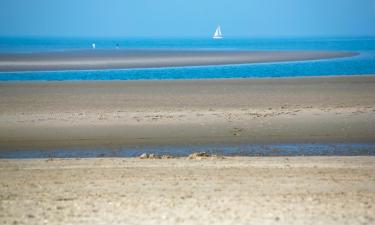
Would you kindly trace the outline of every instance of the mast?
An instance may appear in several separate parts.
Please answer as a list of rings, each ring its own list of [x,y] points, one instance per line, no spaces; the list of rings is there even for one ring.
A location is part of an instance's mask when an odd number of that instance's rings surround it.
[[[220,24],[218,27],[218,35],[221,36],[222,36]]]

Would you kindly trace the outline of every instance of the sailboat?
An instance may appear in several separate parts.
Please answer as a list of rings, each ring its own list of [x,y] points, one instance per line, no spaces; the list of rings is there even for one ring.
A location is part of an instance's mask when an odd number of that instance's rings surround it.
[[[223,38],[220,25],[219,25],[216,30],[213,36],[213,39],[223,39]]]

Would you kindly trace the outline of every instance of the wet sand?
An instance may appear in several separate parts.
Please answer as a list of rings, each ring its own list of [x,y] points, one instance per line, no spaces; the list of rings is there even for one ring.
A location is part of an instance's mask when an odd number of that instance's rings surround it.
[[[261,158],[237,158],[190,160],[184,158],[160,160],[142,160],[134,158],[74,159],[0,160],[0,223],[5,225],[10,224],[149,224],[317,224],[375,224],[375,157],[263,157]]]
[[[135,81],[33,82],[0,82],[0,150],[25,149],[100,148],[164,145],[240,144],[317,143],[375,143],[375,76],[348,76],[346,77],[328,77],[261,79],[184,80]]]
[[[38,71],[61,70],[81,70],[104,69],[146,68],[188,66],[215,65],[269,62],[296,61],[325,59],[347,57],[358,55],[358,53],[352,52],[316,51],[220,51],[196,50],[198,51],[178,50],[122,50],[89,50],[35,53],[0,54],[0,72],[11,71]]]
[[[189,160],[185,158],[142,160],[138,158],[51,159],[0,159],[0,224],[234,224],[373,224],[375,200],[375,156],[333,157],[217,157]],[[162,145],[221,143],[375,143],[375,76],[349,76],[345,77],[329,77],[262,79],[184,80],[142,81],[26,82],[0,82],[0,151],[16,149],[44,149],[113,147],[117,146]]]

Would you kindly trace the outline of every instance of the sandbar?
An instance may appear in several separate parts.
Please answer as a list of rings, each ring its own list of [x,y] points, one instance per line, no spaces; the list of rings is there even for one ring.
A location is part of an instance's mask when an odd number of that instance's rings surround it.
[[[219,144],[338,143],[375,143],[375,75],[364,76],[360,76],[246,79],[170,80],[126,81],[72,81],[50,82],[0,82],[0,150],[25,149],[98,148],[188,144],[192,145]]]
[[[10,54],[4,53],[0,54],[0,72],[25,71],[45,71],[70,70],[118,69],[137,68],[176,67],[187,66],[223,65],[228,64],[242,64],[272,62],[297,61],[327,59],[356,56],[358,53],[352,52],[330,51],[260,51],[208,50],[122,50],[82,50],[54,52],[24,53],[16,53]]]

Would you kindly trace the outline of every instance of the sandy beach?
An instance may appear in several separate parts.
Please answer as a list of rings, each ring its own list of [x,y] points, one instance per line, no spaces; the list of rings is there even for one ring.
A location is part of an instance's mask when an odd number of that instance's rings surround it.
[[[114,147],[148,145],[158,145],[243,143],[247,144],[268,143],[375,143],[375,76],[347,76],[343,77],[329,77],[257,79],[187,80],[134,81],[24,82],[0,82],[0,150],[30,149]]]
[[[323,143],[375,143],[375,75],[362,76],[244,79],[110,81],[10,82],[0,82],[0,151],[114,148],[137,146],[155,146],[221,144]],[[0,159],[0,224],[215,224],[373,224],[375,199],[375,156],[337,157],[218,157],[199,159],[176,158],[166,159],[115,158],[92,158]]]
[[[0,225],[375,225],[375,0],[287,1],[232,1],[120,0],[54,1],[0,0]]]
[[[375,219],[374,209],[375,203],[375,157],[271,157],[251,158],[231,157],[222,159],[187,160],[187,158],[160,160],[142,160],[137,158],[69,159],[0,160],[0,223],[5,224],[144,224],[352,224],[373,224]]]
[[[54,52],[26,53],[16,53],[10,54],[0,53],[0,72],[11,71],[39,71],[62,70],[82,70],[105,69],[145,68],[188,66],[213,65],[256,63],[267,62],[297,61],[327,59],[355,56],[359,54],[354,52],[328,51],[236,51],[230,50],[226,51],[220,50],[201,50],[197,51],[187,50],[130,50],[119,49],[117,50],[82,50]]]

